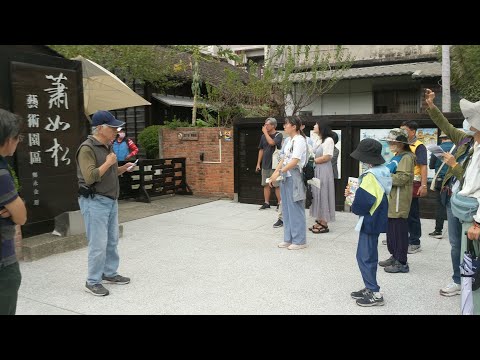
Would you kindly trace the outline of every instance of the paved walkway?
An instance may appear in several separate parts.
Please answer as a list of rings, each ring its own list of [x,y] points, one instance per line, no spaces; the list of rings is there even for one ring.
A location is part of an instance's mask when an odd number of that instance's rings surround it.
[[[354,214],[338,212],[336,222],[330,224],[331,232],[326,234],[308,234],[308,248],[296,251],[281,249],[276,246],[283,238],[283,228],[272,229],[278,214],[272,209],[259,212],[257,205],[242,204],[226,200],[220,200],[123,223],[125,236],[120,240],[119,250],[121,258],[119,273],[132,278],[131,283],[123,286],[106,284],[112,293],[105,297],[96,297],[84,291],[87,266],[87,248],[50,256],[33,262],[21,262],[23,277],[16,314],[346,314],[459,314],[460,296],[446,298],[439,295],[439,289],[449,281],[451,275],[450,246],[446,237],[440,240],[424,236],[422,240],[423,252],[409,255],[410,274],[387,274],[379,267],[378,278],[385,300],[384,307],[361,308],[349,296],[350,292],[364,288],[355,258],[358,235],[354,230],[357,218]],[[421,220],[424,235],[433,230],[434,220]],[[386,246],[379,244],[380,260],[388,257]]]

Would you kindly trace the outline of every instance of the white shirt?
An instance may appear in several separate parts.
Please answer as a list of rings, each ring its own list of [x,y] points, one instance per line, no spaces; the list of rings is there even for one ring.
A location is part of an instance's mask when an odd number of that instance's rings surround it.
[[[306,162],[306,152],[307,148],[306,139],[301,135],[295,135],[292,140],[287,143],[284,151],[285,155],[283,161],[283,166],[285,166],[293,159],[299,159],[297,166],[301,171]],[[287,171],[286,175],[287,177],[291,175]]]
[[[460,195],[476,198],[480,205],[480,177],[479,178],[480,163],[480,144],[475,141],[474,147],[474,151],[471,159],[466,169],[464,176],[464,181],[462,190],[457,193]],[[480,222],[480,206],[474,218],[475,221]]]
[[[333,156],[334,146],[334,142],[332,138],[331,137],[327,137],[323,143],[321,139],[316,142],[314,147],[313,148],[314,152],[317,150],[321,143],[323,146],[323,155],[328,155]]]

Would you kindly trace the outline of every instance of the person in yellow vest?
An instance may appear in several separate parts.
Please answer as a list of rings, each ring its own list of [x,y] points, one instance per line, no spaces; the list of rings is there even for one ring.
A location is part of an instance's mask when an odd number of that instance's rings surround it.
[[[423,197],[427,195],[427,166],[428,162],[427,155],[427,150],[425,146],[421,141],[417,139],[416,134],[418,127],[418,123],[411,120],[402,122],[401,128],[407,132],[411,150],[416,155],[416,164],[414,169],[413,196],[408,219],[409,239],[408,253],[411,254],[421,251],[420,236],[421,238],[421,227],[419,205],[419,197]]]

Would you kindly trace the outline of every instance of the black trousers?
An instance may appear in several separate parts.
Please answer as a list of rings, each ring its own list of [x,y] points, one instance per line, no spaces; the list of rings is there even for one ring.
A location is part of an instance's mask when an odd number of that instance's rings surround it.
[[[388,218],[387,239],[387,246],[388,250],[396,260],[403,264],[407,264],[407,255],[409,242],[408,241],[408,223],[407,219],[401,218]]]
[[[439,191],[435,191],[435,195],[437,204],[436,211],[436,216],[435,231],[437,231],[442,232],[443,228],[444,222],[447,218],[446,208],[442,203]]]
[[[18,292],[21,282],[21,275],[18,261],[16,263],[0,268],[0,315],[15,315],[16,311],[17,302],[18,296]]]

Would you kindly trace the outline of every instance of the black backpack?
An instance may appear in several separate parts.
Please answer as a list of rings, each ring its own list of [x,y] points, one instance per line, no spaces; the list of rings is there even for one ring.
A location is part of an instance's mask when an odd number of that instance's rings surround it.
[[[312,179],[314,176],[314,158],[310,157],[312,158],[309,158],[303,168],[303,177],[305,185],[307,185],[307,181]],[[308,146],[307,149],[308,151]]]

